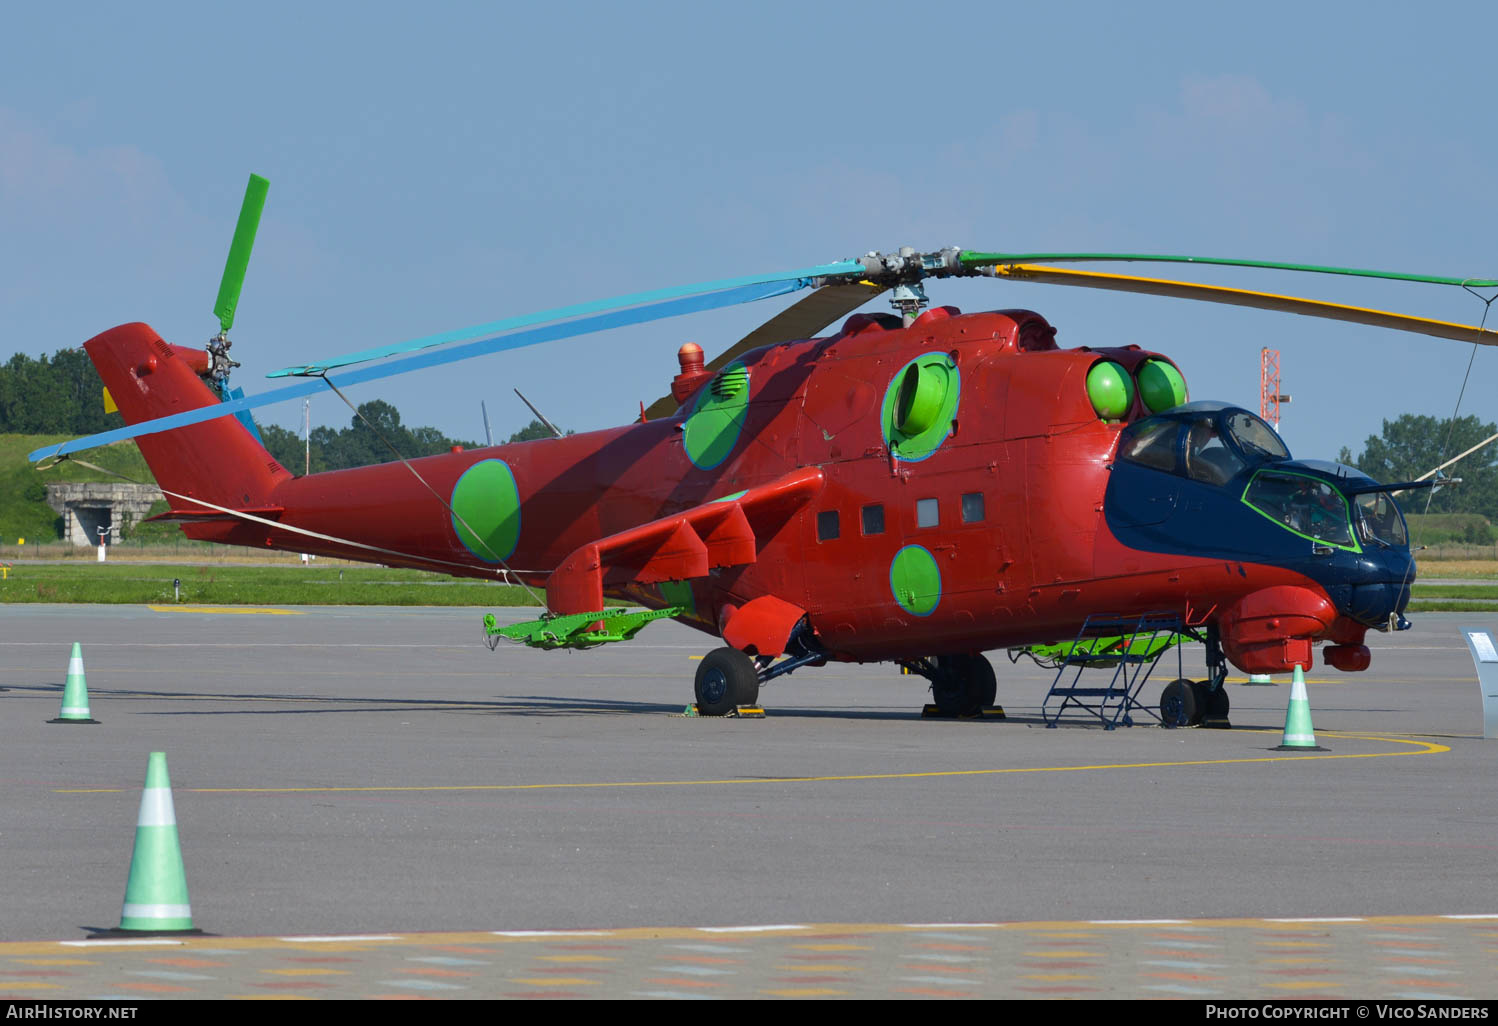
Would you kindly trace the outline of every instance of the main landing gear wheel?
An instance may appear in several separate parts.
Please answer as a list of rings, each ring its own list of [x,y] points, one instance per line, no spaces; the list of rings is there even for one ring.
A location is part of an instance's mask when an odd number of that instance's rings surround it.
[[[706,716],[723,716],[739,705],[752,705],[757,701],[759,689],[758,671],[752,659],[740,650],[724,646],[705,655],[697,670],[694,685],[698,714]]]
[[[1198,699],[1198,688],[1195,682],[1183,678],[1172,681],[1164,687],[1160,701],[1160,713],[1163,724],[1168,727],[1182,727],[1192,725],[1200,721],[1200,713]]]
[[[997,689],[996,678],[991,665],[983,655],[969,655],[943,656],[936,658],[937,670],[931,685],[934,705],[945,715],[975,715],[995,703]]]

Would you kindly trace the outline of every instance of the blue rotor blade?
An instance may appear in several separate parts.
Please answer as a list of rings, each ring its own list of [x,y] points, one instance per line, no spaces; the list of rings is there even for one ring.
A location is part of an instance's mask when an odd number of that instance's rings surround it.
[[[637,293],[580,304],[576,304],[396,343],[305,365],[283,368],[272,372],[266,377],[302,376],[455,342],[481,335],[491,335],[537,324],[626,307],[657,303],[664,300],[716,292],[745,286],[865,272],[859,261],[842,261],[788,272],[742,277]]]
[[[789,294],[809,285],[805,280],[746,285],[720,292],[677,299],[480,340],[392,363],[353,371],[339,377],[339,386],[348,386],[485,355],[617,328]],[[38,449],[27,455],[32,463],[147,434],[183,427],[321,391],[326,387],[318,377],[256,395],[164,417]]]

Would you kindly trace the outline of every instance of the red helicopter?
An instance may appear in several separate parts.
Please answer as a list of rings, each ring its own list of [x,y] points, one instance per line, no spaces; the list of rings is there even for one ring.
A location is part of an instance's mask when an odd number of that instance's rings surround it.
[[[1318,642],[1326,664],[1352,672],[1369,666],[1366,630],[1402,629],[1415,568],[1394,490],[1342,465],[1294,459],[1274,430],[1254,413],[1223,403],[1189,402],[1184,375],[1168,357],[1133,346],[1060,348],[1048,320],[1028,309],[973,313],[926,305],[926,278],[975,275],[1086,286],[1260,307],[1494,344],[1498,332],[1268,293],[1040,266],[1035,261],[1150,260],[1293,269],[1473,286],[1496,282],[1230,260],[1121,254],[1015,254],[905,250],[773,275],[709,283],[566,308],[278,372],[307,380],[248,399],[228,387],[228,335],[266,188],[253,176],[217,306],[222,331],[202,349],[168,343],[143,322],[114,327],[84,344],[128,427],[30,454],[35,461],[134,436],[188,537],[545,586],[545,616],[525,626],[488,630],[544,647],[581,647],[629,638],[651,619],[669,615],[725,642],[702,660],[694,684],[699,712],[712,715],[754,703],[763,681],[823,661],[894,662],[930,680],[937,707],[960,714],[994,703],[995,673],[983,652],[1074,638],[1092,615],[1172,613],[1206,643],[1207,681],[1172,683],[1161,700],[1166,721],[1186,724],[1225,710],[1227,663],[1254,674],[1309,667]],[[708,363],[699,346],[682,345],[669,393],[624,427],[304,476],[286,470],[260,445],[247,409],[286,398],[504,349],[806,288],[817,289]],[[888,290],[898,314],[851,313]],[[641,605],[647,613],[606,608],[606,597]],[[339,369],[404,354],[407,358],[346,371]]]

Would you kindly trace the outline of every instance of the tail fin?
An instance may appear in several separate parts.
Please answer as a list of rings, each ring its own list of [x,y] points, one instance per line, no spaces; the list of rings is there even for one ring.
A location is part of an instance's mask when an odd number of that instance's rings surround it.
[[[292,477],[238,420],[231,416],[135,439],[161,488],[230,508],[243,509],[267,505],[276,486]],[[83,344],[127,425],[219,403],[219,397],[200,375],[206,373],[208,362],[205,351],[168,344],[147,324],[131,322],[104,332]],[[173,510],[201,510],[179,498],[170,499]]]

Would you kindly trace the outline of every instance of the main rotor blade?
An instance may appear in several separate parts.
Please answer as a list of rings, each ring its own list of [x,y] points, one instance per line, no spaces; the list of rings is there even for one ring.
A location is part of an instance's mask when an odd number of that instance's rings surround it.
[[[339,377],[339,386],[349,386],[485,355],[636,324],[788,294],[802,287],[798,282],[771,282],[749,285],[701,296],[691,296],[604,314],[560,324],[547,325],[415,356],[393,363],[351,371]],[[148,421],[35,450],[27,456],[31,462],[66,455],[108,443],[187,426],[317,392],[325,387],[320,376],[263,393]]]
[[[1498,279],[1459,278],[1304,264],[1226,258],[1149,254],[1095,253],[983,253],[964,250],[958,259],[964,268],[972,268],[1011,264],[1028,264],[1038,261],[1050,263],[1067,262],[1143,262],[1182,263],[1297,271],[1482,288],[1498,287]]]
[[[249,178],[214,309],[223,333],[227,334],[233,323],[248,264],[268,190],[268,179],[252,173]]]
[[[776,343],[811,338],[871,299],[886,291],[886,287],[863,282],[855,282],[847,284],[826,285],[798,301],[758,327],[706,365],[706,369],[716,371],[750,350]],[[670,416],[680,407],[675,398],[669,394],[657,400],[644,411],[647,420]]]
[[[862,272],[862,264],[856,261],[840,261],[833,263],[779,273],[748,276],[630,294],[581,304],[576,304],[396,343],[302,366],[287,367],[270,373],[266,377],[305,376],[336,368],[426,349],[483,335],[489,335],[578,316],[752,285],[796,281],[800,289],[811,279]]]
[[[1296,297],[1183,282],[1016,264],[996,266],[994,270],[995,277],[1155,295],[1272,310],[1418,333],[1440,338],[1498,346],[1498,333],[1473,326]]]

